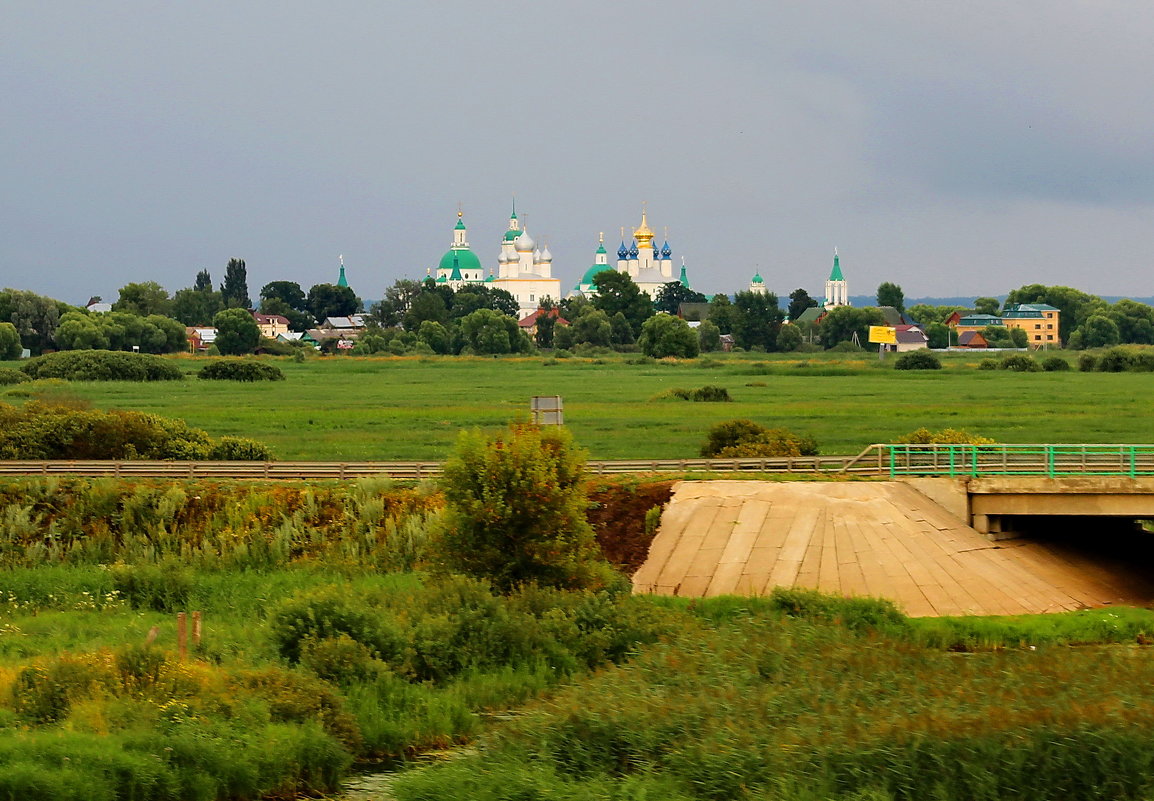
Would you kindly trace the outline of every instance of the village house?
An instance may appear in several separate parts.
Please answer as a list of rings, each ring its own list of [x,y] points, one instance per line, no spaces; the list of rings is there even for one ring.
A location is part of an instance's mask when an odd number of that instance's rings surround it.
[[[288,319],[280,315],[270,315],[253,312],[253,317],[256,322],[262,337],[272,339],[276,339],[280,334],[289,332],[289,323]]]

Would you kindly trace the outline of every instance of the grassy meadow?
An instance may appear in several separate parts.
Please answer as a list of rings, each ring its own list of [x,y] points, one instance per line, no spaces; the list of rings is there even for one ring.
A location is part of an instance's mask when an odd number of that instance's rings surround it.
[[[214,436],[247,436],[269,444],[281,460],[442,460],[462,427],[495,427],[527,413],[531,395],[561,395],[567,424],[593,459],[696,457],[706,429],[718,422],[739,417],[815,435],[824,454],[854,454],[871,443],[888,441],[918,428],[964,428],[1004,442],[1154,442],[1154,418],[1147,413],[1154,373],[1009,372],[976,369],[984,355],[948,354],[942,371],[902,372],[868,354],[802,354],[734,354],[655,362],[630,355],[561,359],[541,357],[468,358],[424,357],[365,358],[341,357],[275,361],[288,377],[285,382],[246,384],[194,380],[141,384],[124,382],[20,385],[0,394],[0,400],[16,402],[39,393],[79,396],[98,407],[133,409],[181,418]],[[691,389],[707,385],[725,387],[733,403],[698,403],[656,398],[672,388]],[[176,357],[191,374],[204,363],[203,359]]]

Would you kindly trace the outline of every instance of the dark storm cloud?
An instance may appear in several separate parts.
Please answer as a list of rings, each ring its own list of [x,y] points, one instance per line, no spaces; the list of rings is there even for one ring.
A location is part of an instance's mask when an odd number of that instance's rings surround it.
[[[911,294],[998,293],[1026,282],[1069,283],[1104,293],[1154,294],[1154,277],[1111,267],[1136,263],[1154,217],[1154,109],[1146,79],[1154,70],[1147,7],[1126,2],[815,3],[497,3],[377,4],[73,2],[41,3],[12,0],[1,8],[0,91],[6,113],[0,141],[0,284],[24,286],[78,302],[136,280],[156,279],[174,291],[205,266],[219,273],[230,256],[247,258],[251,282],[329,280],[342,251],[358,292],[373,298],[398,277],[424,275],[447,245],[458,201],[464,204],[474,249],[492,267],[512,192],[536,237],[548,241],[565,287],[589,266],[599,230],[615,240],[618,227],[636,225],[643,200],[700,287],[708,292],[740,290],[757,268],[780,294],[802,285],[819,294],[833,246],[839,245],[853,294],[893,279]]]

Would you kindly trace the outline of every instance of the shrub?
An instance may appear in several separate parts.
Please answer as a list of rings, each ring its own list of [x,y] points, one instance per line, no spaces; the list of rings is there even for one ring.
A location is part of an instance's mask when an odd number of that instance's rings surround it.
[[[995,370],[999,368],[999,360],[991,358],[986,358],[981,361],[978,366],[978,370]]]
[[[992,444],[995,440],[970,433],[961,429],[946,428],[936,432],[923,427],[895,439],[896,444]]]
[[[232,437],[222,437],[210,448],[207,459],[217,461],[270,461],[274,458],[270,449],[267,445],[251,439]]]
[[[744,442],[724,448],[716,456],[723,458],[762,458],[818,455],[818,444],[811,435],[799,435],[786,429],[776,428],[766,430],[757,440]]]
[[[88,697],[99,686],[111,683],[111,677],[106,668],[93,658],[69,656],[65,655],[46,665],[33,665],[23,668],[17,675],[11,687],[12,705],[17,714],[28,721],[40,724],[51,723],[66,717],[75,701]]]
[[[33,380],[22,371],[8,368],[0,368],[0,386],[18,384]]]
[[[1041,368],[1034,358],[1025,354],[1012,354],[1002,359],[998,366],[999,369],[1019,372],[1038,372]]]
[[[1132,369],[1134,364],[1134,359],[1132,354],[1129,350],[1122,348],[1110,348],[1101,354],[1096,366],[1097,371],[1104,372],[1124,372]]]
[[[1098,365],[1098,360],[1096,356],[1088,353],[1081,353],[1078,358],[1078,370],[1084,372],[1092,372],[1096,370]]]
[[[371,648],[343,633],[337,636],[320,639],[307,638],[300,645],[300,663],[321,679],[339,685],[370,681],[388,669],[386,665],[375,657]]]
[[[244,382],[269,381],[275,381],[284,380],[284,373],[274,365],[252,360],[226,359],[205,365],[197,374],[198,378],[208,380],[228,380]]]
[[[105,411],[73,407],[69,403],[32,401],[20,407],[0,403],[0,459],[170,459],[181,460],[271,458],[266,447],[249,440],[223,440],[215,445],[206,432],[191,427],[182,421],[136,412],[116,410]]]
[[[864,352],[865,348],[848,340],[839,342],[829,349],[831,352],[854,353]]]
[[[750,420],[738,419],[717,424],[708,432],[706,443],[702,446],[701,455],[707,457],[736,458],[761,458],[785,456],[803,456],[818,455],[818,442],[810,435],[800,435],[783,428],[769,429]]]
[[[344,637],[367,648],[373,656],[386,662],[396,661],[404,648],[405,638],[397,625],[346,598],[334,589],[300,595],[279,604],[270,615],[270,625],[272,637],[279,653],[291,662],[300,661],[307,642],[318,642],[329,639]]]
[[[718,386],[705,386],[700,388],[689,390],[678,388],[672,388],[656,395],[651,400],[675,399],[698,402],[733,402],[726,388]]]
[[[701,448],[701,456],[710,457],[716,456],[725,448],[735,446],[748,441],[756,441],[767,429],[763,426],[747,419],[736,419],[717,424],[710,429],[707,435],[707,440]]]
[[[502,592],[531,581],[546,586],[578,588],[610,582],[611,570],[601,557],[585,513],[587,502],[583,472],[586,455],[575,447],[567,429],[511,424],[505,432],[489,437],[476,430],[461,433],[454,455],[446,462],[440,483],[446,498],[445,522],[437,547],[444,564],[453,570],[488,579]]]
[[[79,381],[149,381],[182,380],[185,374],[173,363],[157,356],[127,352],[96,350],[77,350],[47,354],[33,358],[22,364],[19,369],[33,378],[57,378]]]
[[[1047,357],[1042,363],[1041,366],[1043,370],[1048,372],[1055,371],[1069,371],[1071,368],[1069,362],[1064,358],[1057,356]]]
[[[186,609],[192,592],[193,580],[189,570],[174,560],[169,559],[157,564],[114,565],[110,571],[114,586],[134,609],[170,612]]]
[[[919,350],[906,353],[898,357],[895,363],[895,369],[900,370],[937,370],[943,368],[940,359],[934,354],[927,350]]]

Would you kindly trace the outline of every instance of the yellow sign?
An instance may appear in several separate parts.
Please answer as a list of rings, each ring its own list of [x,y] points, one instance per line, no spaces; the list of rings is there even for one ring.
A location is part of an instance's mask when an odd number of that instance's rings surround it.
[[[896,329],[892,327],[882,326],[870,326],[868,341],[872,343],[887,344],[896,344]]]

